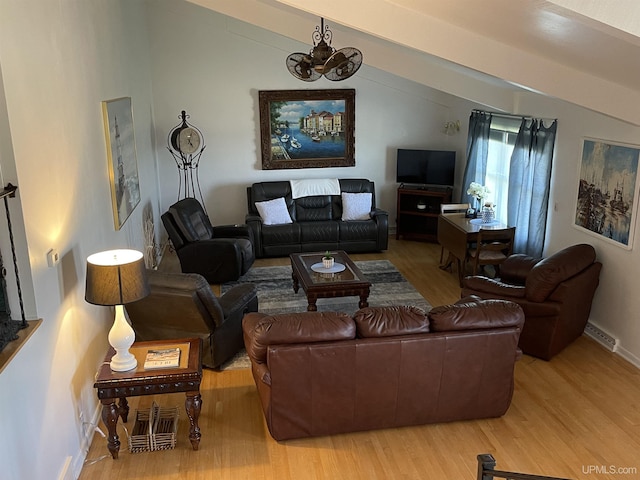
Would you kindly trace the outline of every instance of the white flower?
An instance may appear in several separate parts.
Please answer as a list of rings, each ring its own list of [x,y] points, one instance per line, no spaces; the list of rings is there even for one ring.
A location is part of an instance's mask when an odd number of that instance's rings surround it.
[[[468,194],[474,197],[478,200],[481,201],[491,193],[488,188],[475,182],[471,182],[467,191],[467,195]]]

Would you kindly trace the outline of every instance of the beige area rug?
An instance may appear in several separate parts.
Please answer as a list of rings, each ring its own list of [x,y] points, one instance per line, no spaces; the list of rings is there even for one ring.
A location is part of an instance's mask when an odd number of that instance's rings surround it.
[[[237,353],[229,360],[220,366],[219,370],[222,371],[226,370],[249,369],[251,366],[251,362],[244,348]]]
[[[303,312],[307,310],[307,300],[302,287],[297,294],[293,292],[290,266],[276,266],[274,267],[259,267],[253,268],[237,281],[222,285],[222,293],[235,284],[251,282],[258,286],[259,312],[272,314],[280,313]],[[369,306],[413,305],[427,311],[432,307],[409,282],[405,279],[391,262],[387,260],[355,261],[358,267],[372,284],[370,291]],[[317,300],[318,311],[342,311],[352,316],[358,309],[358,298],[353,296]],[[225,370],[251,367],[245,351],[243,350],[219,368]]]

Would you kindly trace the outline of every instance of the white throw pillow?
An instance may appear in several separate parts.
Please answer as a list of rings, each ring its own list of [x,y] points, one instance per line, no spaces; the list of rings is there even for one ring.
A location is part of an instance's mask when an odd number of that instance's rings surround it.
[[[341,194],[342,198],[342,204],[343,210],[342,221],[361,220],[366,220],[370,219],[370,215],[372,204],[372,193],[343,193]]]
[[[265,225],[276,225],[293,223],[288,211],[285,201],[283,197],[255,203],[257,209],[262,220]]]

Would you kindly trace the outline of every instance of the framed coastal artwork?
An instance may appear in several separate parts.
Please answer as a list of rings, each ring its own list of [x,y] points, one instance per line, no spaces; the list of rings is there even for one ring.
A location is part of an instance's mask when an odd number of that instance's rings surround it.
[[[132,109],[132,104],[130,96],[102,102],[102,109],[105,133],[108,164],[115,229],[119,230],[140,201],[140,194]]]
[[[631,145],[595,139],[583,139],[575,217],[575,226],[625,249],[631,249],[632,245],[638,207],[637,180],[640,147]]]
[[[336,89],[334,90],[293,90],[259,91],[260,132],[261,138],[262,168],[266,170],[271,169],[289,169],[355,166],[354,145],[355,101],[355,89]]]

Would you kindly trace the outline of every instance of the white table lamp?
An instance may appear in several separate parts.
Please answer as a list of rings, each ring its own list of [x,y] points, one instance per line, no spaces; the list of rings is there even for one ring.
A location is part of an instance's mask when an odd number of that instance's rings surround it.
[[[124,305],[141,299],[149,294],[149,288],[146,277],[146,272],[142,253],[136,250],[121,249],[101,252],[88,256],[87,262],[85,300],[90,303],[98,305],[115,305],[115,319],[108,336],[110,344],[116,352],[111,361],[110,366],[113,371],[128,371],[137,367],[137,359],[128,351],[135,340],[135,334],[125,315]]]

